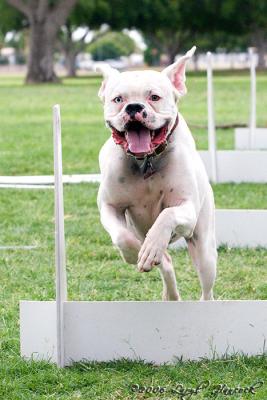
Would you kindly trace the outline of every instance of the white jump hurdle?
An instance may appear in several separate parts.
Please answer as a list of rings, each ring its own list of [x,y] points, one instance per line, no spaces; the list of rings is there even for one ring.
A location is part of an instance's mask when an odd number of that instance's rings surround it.
[[[231,209],[233,210],[225,209],[216,209],[216,237],[217,247],[225,245],[231,248],[255,248],[260,247],[267,248],[267,210],[253,210]],[[182,239],[172,245],[173,248],[186,247],[185,239]]]
[[[59,105],[53,108],[54,122],[55,208],[55,221],[56,301],[20,301],[20,332],[21,354],[24,358],[43,359],[58,363],[59,368],[71,364],[75,361],[107,361],[126,357],[132,360],[140,359],[159,364],[167,362],[174,362],[178,359],[199,359],[204,357],[211,358],[238,352],[254,355],[263,354],[267,332],[267,301],[231,301],[197,302],[190,301],[180,302],[133,302],[123,301],[109,302],[103,301],[79,302],[67,300],[67,284],[65,262],[64,223],[62,169],[60,120]]]
[[[217,177],[216,181],[213,180],[214,183],[263,183],[267,183],[267,151],[249,150],[216,150],[216,176],[212,171],[213,164],[211,155],[209,151],[199,151],[200,156],[204,164],[210,180],[212,180],[213,175]]]
[[[48,188],[54,185],[54,175],[40,175],[38,176],[0,176],[0,187],[14,187],[18,186],[20,188],[24,188],[22,187],[28,188],[34,186],[38,186],[42,188]],[[63,175],[62,178],[63,183],[71,184],[100,182],[100,174],[70,174],[68,175]]]
[[[267,150],[258,151],[253,149],[253,146],[251,145],[251,150],[216,150],[216,135],[214,111],[213,77],[212,72],[212,55],[209,51],[207,54],[207,79],[208,121],[208,151],[200,151],[199,153],[203,161],[210,180],[216,183],[224,183],[228,182],[239,183],[244,182],[267,183]],[[255,138],[255,131],[254,127],[255,123],[255,109],[252,114],[250,125],[250,134],[247,140],[251,143],[249,144],[256,143]]]
[[[267,149],[267,128],[257,128],[256,123],[256,64],[255,55],[252,48],[249,49],[250,67],[250,107],[249,128],[235,128],[235,149],[257,149],[261,150],[263,149]]]

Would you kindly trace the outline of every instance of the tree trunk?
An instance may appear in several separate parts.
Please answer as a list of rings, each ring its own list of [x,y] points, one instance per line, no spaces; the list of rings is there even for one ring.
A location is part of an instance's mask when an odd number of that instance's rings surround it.
[[[258,68],[260,69],[264,69],[266,66],[265,57],[267,49],[267,48],[266,44],[265,46],[258,47]]]
[[[267,36],[264,30],[260,29],[255,29],[255,30],[252,36],[252,45],[256,47],[258,51],[258,68],[262,69],[266,67],[265,57],[267,50]]]
[[[84,34],[79,41],[73,41],[72,34],[73,36],[73,28],[68,22],[65,26],[65,34],[61,36],[61,40],[59,42],[59,48],[64,52],[65,58],[65,65],[67,72],[67,77],[75,77],[77,68],[76,67],[76,58],[80,52],[84,51],[86,45],[85,40],[88,33],[88,29]],[[91,40],[90,44],[94,43],[95,41],[104,36],[107,32],[107,30],[101,31],[97,34],[96,32]]]
[[[175,60],[180,48],[180,40],[181,34],[179,31],[175,33],[171,32],[165,33],[165,35],[166,37],[164,46],[169,60],[168,59],[169,64],[173,64],[175,61]]]
[[[26,83],[58,82],[59,80],[54,71],[53,60],[54,45],[56,38],[56,32],[50,24],[46,21],[42,22],[38,21],[39,22],[32,22],[30,28],[30,51],[28,61],[28,70],[26,79]]]
[[[172,51],[169,51],[168,54],[168,58],[169,62],[168,60],[169,65],[174,63],[175,61],[175,60],[177,53]]]
[[[77,2],[77,0],[59,0],[55,1],[45,0],[31,0],[26,1],[22,0],[6,0],[8,4],[18,9],[21,13],[25,15],[29,22],[30,28],[30,49],[28,61],[28,69],[26,81],[28,83],[56,82],[59,80],[54,72],[53,63],[53,53],[56,40],[56,36],[59,29],[65,22],[71,11]]]
[[[199,54],[194,54],[193,59],[194,70],[195,72],[199,71],[199,61],[198,63],[199,59]]]
[[[73,33],[73,29],[69,21],[67,21],[64,32],[62,32],[61,39],[60,41],[59,39],[59,47],[64,54],[65,58],[65,66],[67,73],[67,77],[75,77],[76,75],[76,57],[80,51],[75,47],[79,47],[79,43],[74,42],[72,38]]]
[[[169,65],[174,63],[179,50],[179,44],[176,44],[176,42],[174,46],[172,43],[168,45],[166,45],[166,51],[168,58]]]
[[[76,75],[76,62],[77,52],[72,50],[71,50],[65,53],[65,64],[67,71],[67,76],[70,77],[75,77]]]

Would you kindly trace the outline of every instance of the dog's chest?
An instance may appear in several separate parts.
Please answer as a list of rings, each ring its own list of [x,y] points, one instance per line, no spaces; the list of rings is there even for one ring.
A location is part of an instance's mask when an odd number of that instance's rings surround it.
[[[182,190],[174,184],[174,180],[161,174],[157,173],[147,179],[139,179],[126,181],[120,186],[124,186],[124,188],[121,192],[120,199],[123,199],[127,215],[129,219],[142,233],[146,233],[155,221],[158,216],[164,208],[175,206],[179,205],[182,201]]]

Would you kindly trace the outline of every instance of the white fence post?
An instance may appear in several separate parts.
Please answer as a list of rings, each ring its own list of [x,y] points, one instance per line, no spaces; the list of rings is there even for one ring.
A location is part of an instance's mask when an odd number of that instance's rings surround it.
[[[256,129],[256,63],[255,56],[253,48],[249,48],[250,70],[250,110],[249,131],[249,149],[252,149],[254,144],[254,140]]]
[[[207,97],[208,119],[208,148],[210,156],[211,164],[211,172],[210,176],[211,182],[216,183],[218,176],[217,170],[216,147],[216,135],[215,124],[214,109],[213,86],[212,58],[211,52],[207,52]]]
[[[62,176],[62,157],[61,134],[61,129],[60,106],[56,104],[53,108],[53,122],[54,144],[54,155],[55,203],[55,253],[56,275],[56,293],[57,315],[57,362],[58,366],[63,367],[65,363],[64,350],[64,303],[67,299],[67,291],[66,268],[65,262],[66,258],[65,253],[64,219],[63,187]]]

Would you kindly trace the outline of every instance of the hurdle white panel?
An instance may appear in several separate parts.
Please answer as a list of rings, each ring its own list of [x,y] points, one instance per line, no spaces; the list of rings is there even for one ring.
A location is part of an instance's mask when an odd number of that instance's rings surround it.
[[[246,248],[244,247],[253,248],[260,247],[267,248],[267,210],[262,210],[220,209],[216,209],[216,237],[217,247],[224,245],[233,248]],[[186,243],[184,239],[181,239],[170,246],[172,249],[187,247]]]
[[[3,185],[42,185],[42,187],[48,186],[54,184],[54,176],[47,175],[41,176],[43,175],[35,176],[0,176],[0,184]],[[63,175],[62,178],[63,183],[73,184],[80,183],[96,182],[100,182],[100,174],[73,174],[71,175]]]
[[[122,301],[114,302],[64,302],[65,333],[64,338],[64,352],[65,356],[64,365],[69,365],[74,361],[107,361],[124,358],[135,360],[140,359],[158,364],[175,362],[178,358],[197,360],[203,357],[211,358],[239,352],[251,355],[262,354],[267,334],[267,301],[262,300],[256,301],[220,301],[198,302],[191,301],[179,302],[148,302],[140,301],[126,302]],[[44,307],[44,302],[21,302],[23,317],[27,316],[24,329],[28,329],[27,333],[21,336],[22,355],[26,357],[33,355],[35,359],[49,359],[55,350],[54,342],[45,333],[41,328],[29,329],[42,321],[42,325],[46,332],[53,332],[55,338],[55,322],[51,317],[51,311],[55,316],[55,307]],[[42,318],[39,317],[42,310]]]
[[[258,246],[267,248],[267,210],[245,210],[237,209],[233,210],[217,209],[216,212],[216,234],[218,246],[225,244],[231,247],[248,247],[253,248]]]
[[[0,182],[0,189],[4,188],[9,189],[24,189],[29,190],[27,189],[41,190],[54,189],[53,185],[40,185],[32,184],[34,185],[20,184],[1,184]]]
[[[238,149],[249,149],[250,143],[250,130],[247,128],[236,128],[235,131],[235,148]],[[267,149],[267,128],[256,128],[254,132],[253,138],[252,149],[257,150],[262,150]]]
[[[217,150],[216,153],[217,175],[217,183],[225,183],[229,182],[238,183],[244,182],[265,183],[267,182],[267,151],[247,150]],[[0,176],[0,182],[5,185],[26,185],[30,184],[35,185],[48,185],[54,183],[54,176],[43,176],[13,177]],[[100,182],[101,178],[100,174],[80,174],[78,175],[63,175],[63,183],[67,183],[71,184],[80,183]],[[211,152],[204,150],[202,150],[198,152],[204,164],[210,180],[211,178],[212,169]]]
[[[26,358],[32,358],[35,360],[49,360],[52,362],[57,362],[57,326],[56,301],[20,301],[20,351],[22,356]]]
[[[267,183],[267,151],[247,150],[217,150],[217,183],[224,183],[231,182],[236,183],[246,182],[263,183]],[[201,157],[209,177],[211,179],[211,162],[210,153],[207,151],[198,151]]]

